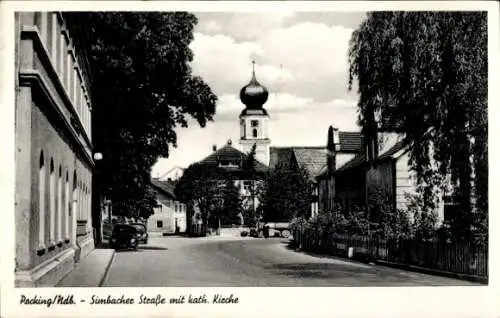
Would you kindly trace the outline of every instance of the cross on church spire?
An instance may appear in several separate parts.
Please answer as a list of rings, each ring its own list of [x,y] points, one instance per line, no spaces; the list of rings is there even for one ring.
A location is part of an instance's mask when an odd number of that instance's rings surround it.
[[[253,60],[252,58],[252,74],[255,79],[255,63],[256,63],[254,58]]]

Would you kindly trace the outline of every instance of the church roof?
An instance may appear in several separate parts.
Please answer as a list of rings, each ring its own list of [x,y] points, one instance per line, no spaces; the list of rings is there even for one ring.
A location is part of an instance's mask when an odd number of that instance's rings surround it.
[[[217,150],[211,154],[200,161],[200,163],[210,166],[218,167],[221,162],[229,162],[236,163],[239,167],[221,167],[230,170],[242,170],[241,166],[246,156],[246,154],[235,148],[229,143],[223,147]],[[262,172],[267,170],[267,166],[256,159],[256,170]]]

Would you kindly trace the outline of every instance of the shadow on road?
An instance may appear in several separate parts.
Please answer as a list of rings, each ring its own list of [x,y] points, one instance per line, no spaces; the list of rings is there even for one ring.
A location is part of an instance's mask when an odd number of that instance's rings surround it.
[[[138,246],[140,247],[136,250],[132,249],[117,249],[116,252],[119,253],[139,252],[150,250],[167,250],[169,249],[164,247],[150,246]]]
[[[375,271],[370,269],[329,263],[288,263],[284,264],[276,264],[271,267],[282,275],[304,278],[323,278],[359,276],[374,275]]]

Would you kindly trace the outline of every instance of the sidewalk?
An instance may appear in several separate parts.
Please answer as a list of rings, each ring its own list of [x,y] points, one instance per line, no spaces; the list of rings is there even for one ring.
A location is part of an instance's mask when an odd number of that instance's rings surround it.
[[[114,258],[115,252],[113,249],[105,248],[96,248],[88,255],[78,263],[76,265],[75,269],[62,279],[55,287],[99,287],[101,286]]]

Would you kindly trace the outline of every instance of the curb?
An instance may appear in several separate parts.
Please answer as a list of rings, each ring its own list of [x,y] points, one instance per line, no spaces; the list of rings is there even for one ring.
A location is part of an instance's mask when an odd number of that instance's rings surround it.
[[[114,249],[110,260],[107,265],[103,275],[100,280],[98,284],[98,287],[102,287],[102,286],[107,278],[109,270],[110,270],[111,266],[114,261],[116,255],[116,251]]]
[[[379,265],[396,268],[410,271],[422,273],[431,275],[440,276],[462,280],[479,283],[484,285],[488,285],[488,278],[476,276],[465,274],[448,272],[437,270],[425,268],[417,266],[400,264],[385,261],[375,260],[374,263]]]

